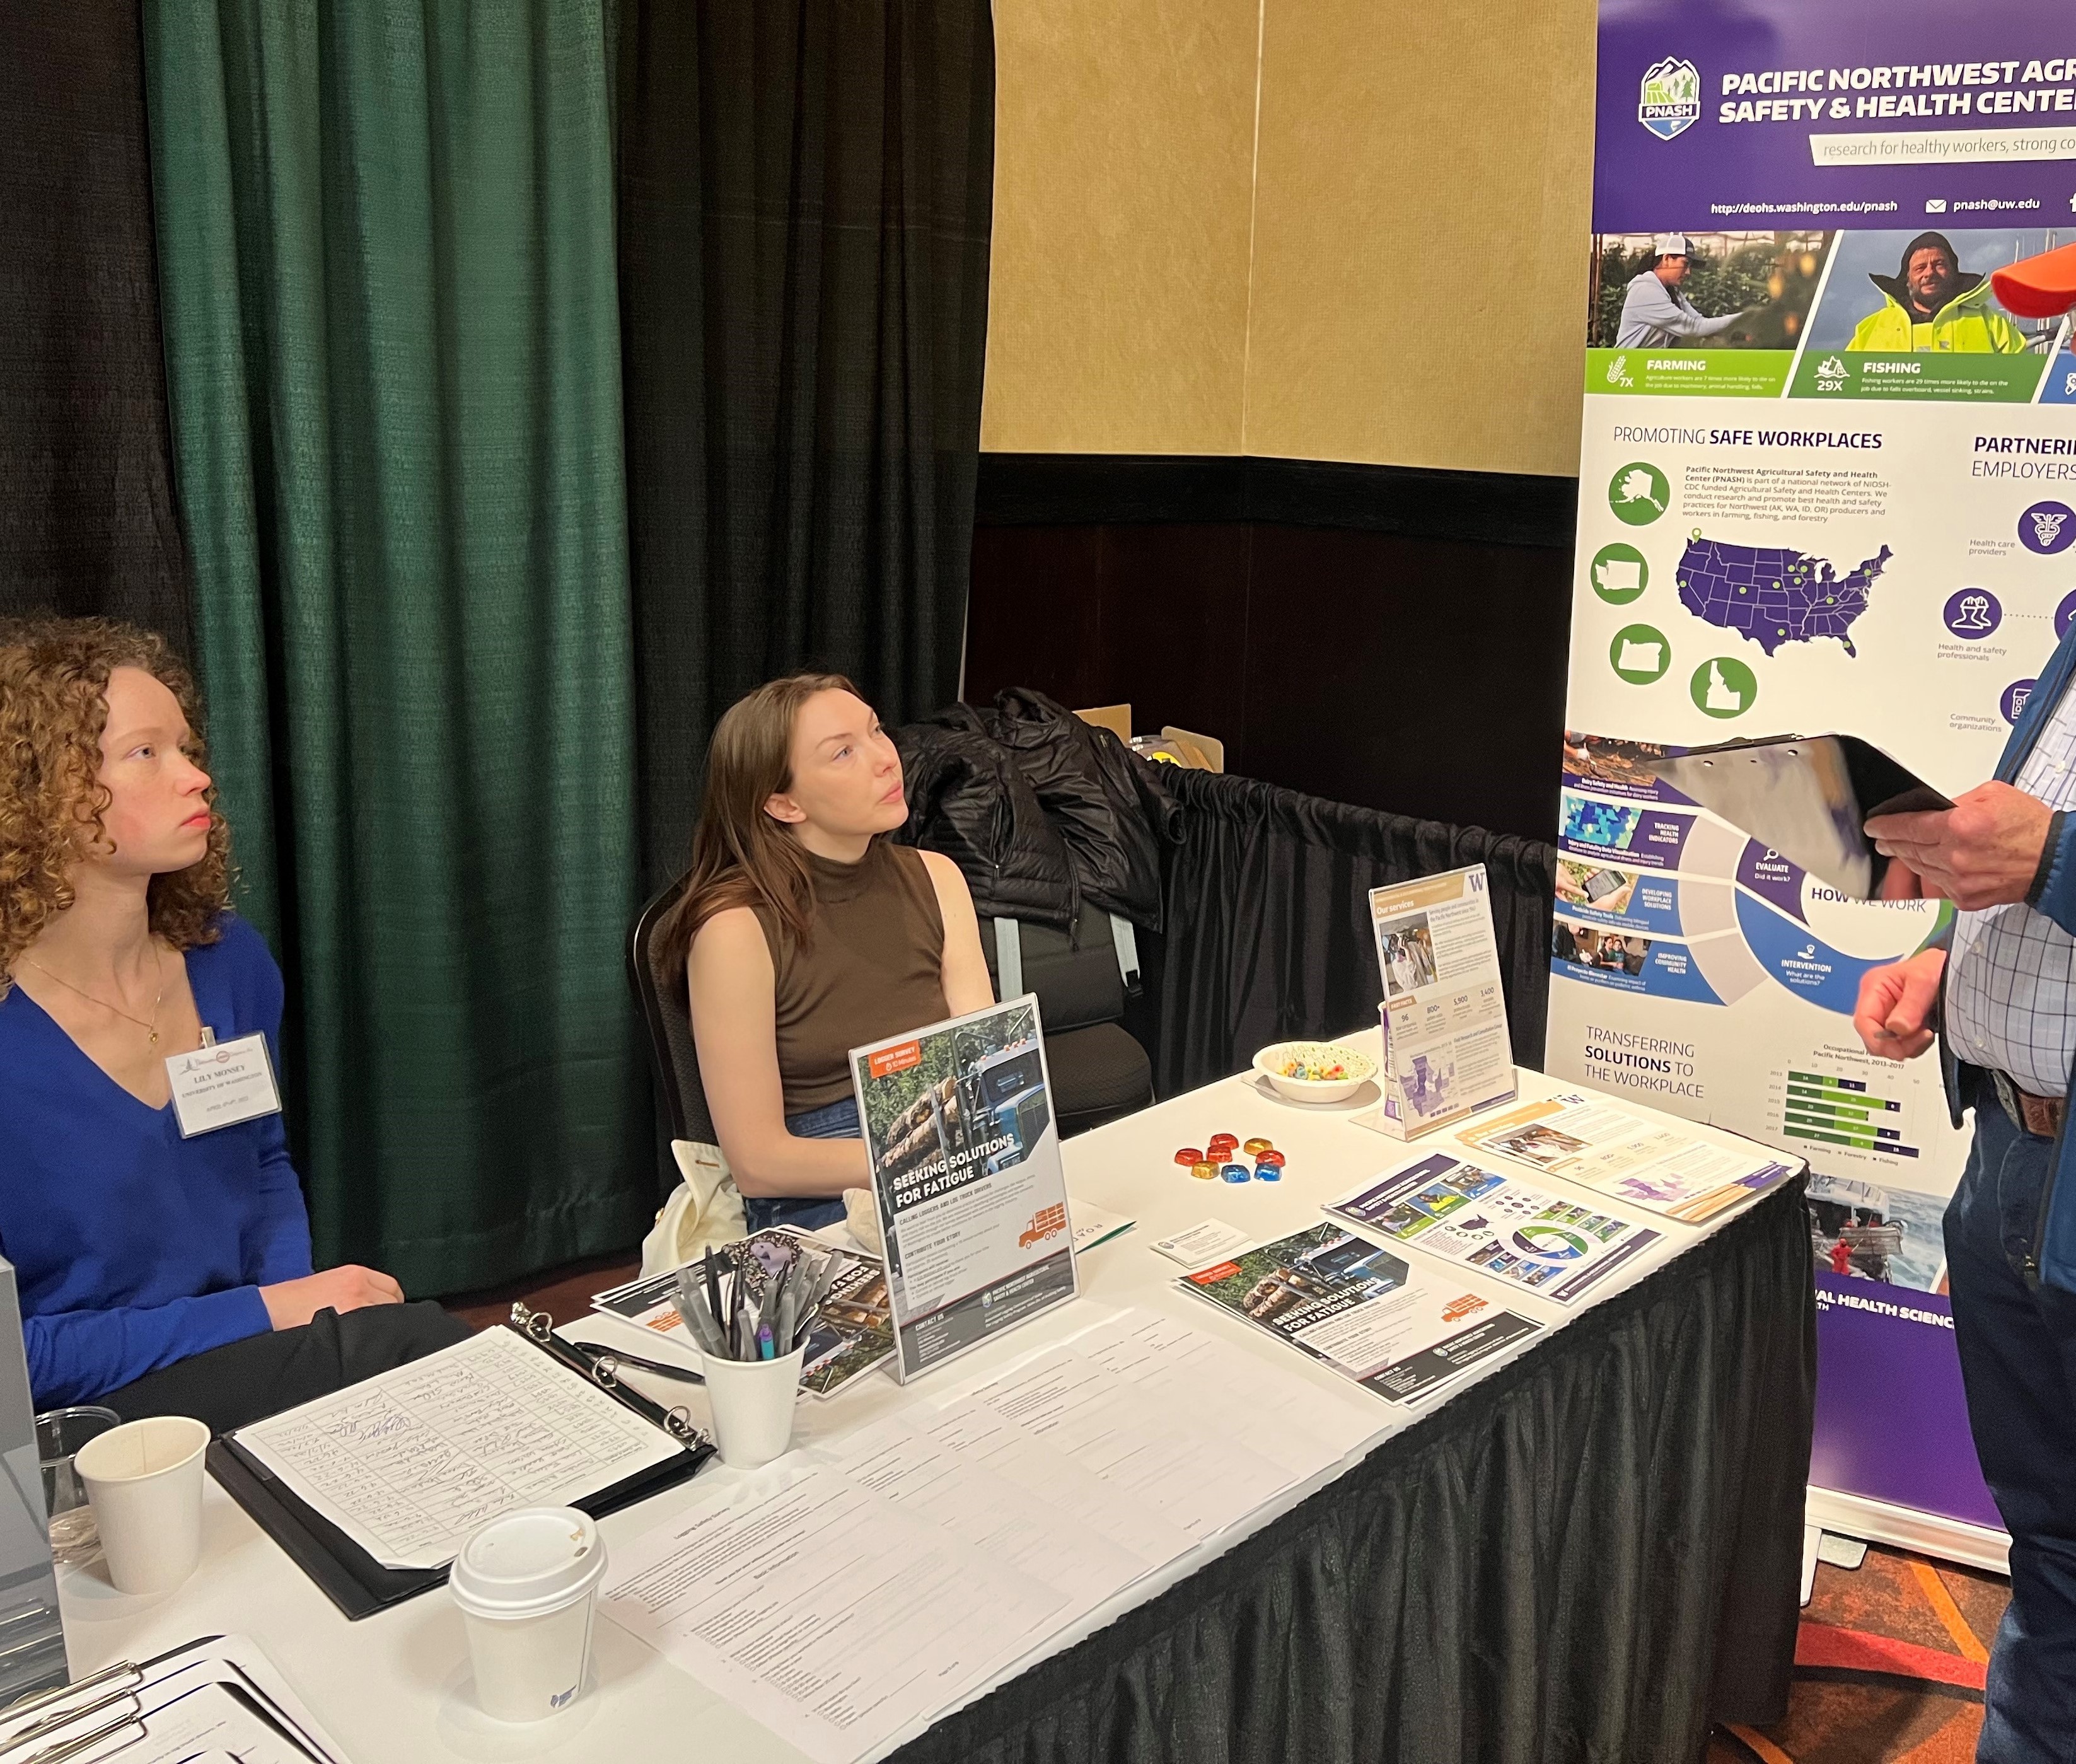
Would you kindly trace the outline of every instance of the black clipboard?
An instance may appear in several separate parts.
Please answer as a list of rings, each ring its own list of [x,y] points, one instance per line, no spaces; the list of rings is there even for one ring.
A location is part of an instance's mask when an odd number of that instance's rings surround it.
[[[357,1621],[446,1583],[450,1568],[397,1569],[385,1567],[280,1482],[229,1434],[210,1442],[205,1461],[217,1481],[351,1621]],[[596,1519],[690,1479],[714,1455],[714,1445],[679,1416],[622,1384],[553,1336],[546,1315],[516,1305],[509,1326],[572,1373],[604,1391],[680,1442],[679,1454],[571,1504]]]
[[[1843,894],[1859,899],[1875,899],[1889,862],[1863,834],[1864,821],[1879,815],[1950,809],[1953,802],[1883,750],[1855,736],[1829,734],[1735,741],[1692,749],[1650,762],[1658,778]]]

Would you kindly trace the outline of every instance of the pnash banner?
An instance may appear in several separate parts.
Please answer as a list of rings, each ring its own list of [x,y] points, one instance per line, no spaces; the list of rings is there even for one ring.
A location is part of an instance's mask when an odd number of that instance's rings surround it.
[[[1548,1070],[1736,1130],[1809,1160],[1821,1378],[1814,1484],[1975,1526],[1999,1526],[1968,1441],[1945,1292],[1941,1217],[1965,1159],[1930,1060],[1901,1066],[1866,1056],[1849,1020],[1861,975],[1920,948],[1950,908],[1933,902],[1875,905],[1848,899],[1658,781],[1655,758],[1731,737],[1847,732],[1870,739],[1949,795],[1984,781],[2076,601],[2076,368],[2066,318],[2026,318],[1999,300],[1993,274],[2076,242],[2076,32],[2054,9],[1996,0],[1960,9],[1914,0],[1603,0],[1579,521],[1547,1058]]]

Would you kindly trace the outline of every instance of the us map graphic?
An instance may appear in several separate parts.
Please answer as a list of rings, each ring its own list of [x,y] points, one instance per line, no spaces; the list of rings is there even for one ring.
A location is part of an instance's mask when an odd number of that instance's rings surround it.
[[[1681,604],[1706,622],[1750,637],[1770,657],[1783,644],[1836,637],[1849,655],[1856,655],[1850,628],[1869,608],[1873,586],[1893,555],[1887,545],[1840,576],[1831,561],[1783,547],[1750,547],[1706,538],[1696,531],[1683,554],[1676,573]]]

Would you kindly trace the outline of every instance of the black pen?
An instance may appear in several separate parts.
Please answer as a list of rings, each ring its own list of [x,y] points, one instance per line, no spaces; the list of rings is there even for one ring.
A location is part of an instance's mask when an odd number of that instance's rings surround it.
[[[595,1362],[608,1359],[646,1372],[683,1381],[704,1384],[703,1374],[683,1366],[668,1364],[600,1344],[580,1342],[575,1344],[579,1351]]]

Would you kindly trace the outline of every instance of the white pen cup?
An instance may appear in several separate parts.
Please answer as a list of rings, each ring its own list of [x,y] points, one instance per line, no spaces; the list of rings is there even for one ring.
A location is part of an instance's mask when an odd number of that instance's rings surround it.
[[[730,1467],[755,1468],[782,1455],[790,1446],[805,1342],[788,1354],[766,1360],[740,1361],[702,1354],[702,1366],[720,1459]]]
[[[118,1590],[130,1594],[160,1594],[180,1586],[193,1570],[200,1556],[205,1453],[211,1436],[205,1423],[187,1417],[166,1416],[144,1418],[118,1426],[86,1442],[73,1458],[73,1469],[87,1492],[110,1579]]]
[[[470,1537],[450,1571],[450,1591],[465,1621],[478,1704],[493,1719],[512,1723],[537,1721],[561,1712],[581,1696],[589,1655],[596,1592],[606,1569],[606,1549],[593,1519],[575,1509],[546,1507],[520,1509],[487,1523]]]

